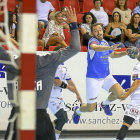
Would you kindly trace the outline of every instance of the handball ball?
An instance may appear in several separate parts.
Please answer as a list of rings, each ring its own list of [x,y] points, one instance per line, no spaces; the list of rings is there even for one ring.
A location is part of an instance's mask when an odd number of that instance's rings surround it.
[[[139,49],[136,47],[131,47],[133,48],[128,48],[127,51],[129,57],[133,59],[137,58],[139,55]]]

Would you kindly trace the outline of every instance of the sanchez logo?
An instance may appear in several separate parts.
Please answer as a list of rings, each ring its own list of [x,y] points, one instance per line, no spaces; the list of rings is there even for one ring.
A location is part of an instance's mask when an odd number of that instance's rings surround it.
[[[124,89],[130,88],[131,84],[131,75],[113,75],[113,76],[117,81],[123,88]]]

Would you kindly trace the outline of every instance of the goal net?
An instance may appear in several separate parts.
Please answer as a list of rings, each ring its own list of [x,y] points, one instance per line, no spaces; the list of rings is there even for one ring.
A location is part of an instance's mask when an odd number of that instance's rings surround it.
[[[0,10],[4,12],[4,20],[0,22],[0,27],[4,28],[4,33],[1,29],[0,32],[0,46],[4,46],[5,44],[8,49],[8,52],[10,56],[10,61],[8,61],[0,60],[0,62],[4,65],[11,65],[15,70],[19,71],[19,75],[14,75],[14,72],[13,74],[13,78],[9,78],[9,76],[7,73],[7,82],[9,86],[8,85],[8,96],[9,100],[13,106],[16,110],[13,116],[9,119],[10,125],[10,132],[9,132],[7,140],[11,140],[13,136],[14,132],[14,123],[16,120],[17,124],[16,126],[17,130],[17,140],[35,140],[35,125],[36,119],[35,115],[36,111],[36,99],[35,84],[36,62],[36,51],[37,41],[36,32],[37,28],[36,27],[37,23],[36,14],[36,0],[19,0],[20,10],[21,8],[18,23],[19,30],[18,32],[19,36],[18,47],[14,45],[11,41],[11,38],[9,30],[10,30],[9,26],[8,9],[7,5],[11,0],[0,0]],[[15,59],[19,60],[19,63],[15,63]],[[12,3],[13,2],[17,0],[12,0]]]

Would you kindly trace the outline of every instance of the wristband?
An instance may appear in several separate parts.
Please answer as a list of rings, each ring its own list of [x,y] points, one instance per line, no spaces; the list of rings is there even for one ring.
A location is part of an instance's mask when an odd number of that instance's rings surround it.
[[[67,84],[63,82],[62,83],[60,87],[65,89],[67,86]]]
[[[78,29],[78,27],[77,22],[73,22],[69,24],[70,30]]]

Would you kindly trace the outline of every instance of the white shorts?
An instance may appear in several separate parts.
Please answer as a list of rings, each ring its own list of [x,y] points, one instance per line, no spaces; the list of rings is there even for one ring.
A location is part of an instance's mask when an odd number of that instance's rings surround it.
[[[100,79],[94,78],[86,78],[86,93],[87,103],[91,104],[97,102],[98,100],[98,98],[101,88],[105,89],[108,93],[110,89],[114,84],[118,83],[113,77],[112,75],[109,75],[105,78],[98,78]]]
[[[52,113],[55,114],[61,109],[63,108],[64,111],[67,111],[67,109],[64,104],[64,102],[62,98],[50,98],[49,101],[48,106]]]
[[[139,120],[140,112],[140,100],[134,100],[132,99],[127,107],[127,108],[124,115],[128,116],[135,119],[135,121],[138,121]]]

